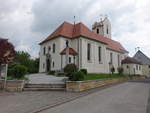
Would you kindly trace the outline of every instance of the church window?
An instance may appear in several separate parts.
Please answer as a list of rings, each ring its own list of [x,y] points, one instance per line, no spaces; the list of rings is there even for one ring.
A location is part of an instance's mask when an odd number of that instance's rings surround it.
[[[53,47],[53,53],[55,53],[55,48],[56,50],[55,44],[54,42]]]
[[[128,64],[126,68],[128,69],[129,68]]]
[[[109,34],[108,25],[107,26],[107,34]]]
[[[99,34],[99,29],[97,27],[97,34]]]
[[[47,54],[46,53],[46,48],[44,46],[43,51],[43,55]]]
[[[87,60],[91,60],[91,44],[89,42],[87,45]]]
[[[54,60],[53,62],[53,68],[55,65]]]
[[[113,64],[113,55],[114,54],[110,53],[110,64]]]
[[[98,47],[98,54],[99,62],[101,62],[101,47]]]
[[[138,65],[136,65],[136,70],[138,70]]]
[[[120,56],[118,54],[118,66],[120,66]]]
[[[51,47],[49,45],[48,49],[49,53],[51,51]]]
[[[69,57],[69,63],[71,63],[71,57]]]
[[[139,66],[139,70],[141,70],[141,66]]]

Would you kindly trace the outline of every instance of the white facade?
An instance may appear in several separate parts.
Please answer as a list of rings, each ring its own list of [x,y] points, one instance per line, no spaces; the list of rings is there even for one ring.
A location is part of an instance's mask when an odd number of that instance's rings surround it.
[[[51,70],[61,70],[66,64],[66,57],[64,54],[62,57],[62,61],[61,58],[60,52],[66,47],[66,40],[70,41],[69,42],[69,47],[73,48],[78,54],[79,55],[75,57],[75,63],[79,68],[80,69],[84,68],[88,70],[89,73],[110,73],[110,55],[112,52],[112,62],[111,66],[114,66],[117,74],[117,67],[121,65],[121,61],[125,58],[126,54],[125,54],[115,51],[107,49],[107,46],[104,44],[100,42],[85,38],[81,37],[74,39],[69,39],[61,37],[59,37],[54,39],[53,39],[41,45],[40,52],[40,65],[39,72],[45,72],[47,71],[46,66],[46,55],[48,52],[48,48],[51,47],[51,49],[49,53],[51,54],[52,61],[51,64]],[[89,44],[91,45],[90,60],[87,59],[87,45]],[[101,47],[101,61],[99,61],[99,55],[98,48]],[[72,55],[68,56],[71,57],[71,63],[73,63],[74,59]],[[55,53],[53,53],[53,44],[55,44]],[[44,53],[44,47],[46,48],[45,51],[45,56]]]
[[[131,64],[133,63],[129,64],[123,64],[123,66],[124,74],[133,75],[139,75],[137,74],[142,75],[142,65],[136,64]]]

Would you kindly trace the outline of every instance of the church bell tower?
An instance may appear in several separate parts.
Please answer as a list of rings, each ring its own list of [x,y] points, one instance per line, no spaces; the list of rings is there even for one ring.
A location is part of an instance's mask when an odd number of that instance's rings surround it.
[[[106,16],[103,20],[102,18],[100,22],[96,22],[92,25],[92,29],[95,33],[105,36],[103,37],[111,38],[111,24],[108,18]]]

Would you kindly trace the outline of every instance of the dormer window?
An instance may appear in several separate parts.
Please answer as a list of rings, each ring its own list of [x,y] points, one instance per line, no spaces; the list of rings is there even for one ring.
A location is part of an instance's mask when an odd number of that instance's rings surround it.
[[[99,34],[99,29],[97,27],[97,34]]]

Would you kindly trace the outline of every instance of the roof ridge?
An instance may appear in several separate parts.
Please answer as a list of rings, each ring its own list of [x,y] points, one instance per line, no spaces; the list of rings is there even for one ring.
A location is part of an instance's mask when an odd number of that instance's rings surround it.
[[[149,61],[150,59],[150,58],[141,51],[139,49],[138,52],[136,54],[139,52],[143,54]]]

